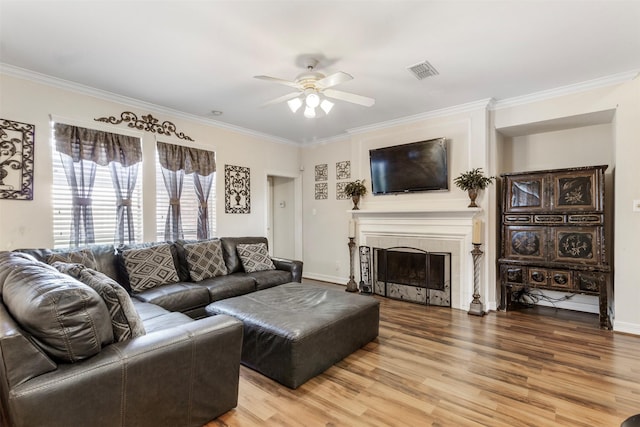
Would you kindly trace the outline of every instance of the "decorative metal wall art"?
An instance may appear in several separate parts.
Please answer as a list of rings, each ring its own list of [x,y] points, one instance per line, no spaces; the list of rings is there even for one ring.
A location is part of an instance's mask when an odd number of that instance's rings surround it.
[[[336,199],[339,200],[349,200],[351,197],[346,194],[344,190],[348,182],[337,182],[336,185]]]
[[[327,181],[328,179],[328,164],[318,164],[320,165],[315,165],[315,181]]]
[[[323,200],[328,199],[328,183],[324,182],[326,183],[316,183],[315,186],[315,199],[318,200]]]
[[[4,119],[0,119],[0,198],[4,199],[25,200],[33,200],[34,146],[34,137],[35,125],[18,122]]]
[[[250,214],[250,168],[241,166],[225,165],[225,213]]]
[[[174,135],[180,139],[191,141],[195,141],[193,139],[182,132],[177,132],[175,124],[169,121],[164,121],[160,124],[158,119],[154,117],[150,114],[141,116],[140,118],[133,112],[126,111],[121,114],[119,119],[114,116],[98,118],[94,119],[95,121],[104,122],[112,124],[119,124],[123,122],[127,123],[128,127],[159,134],[162,135]]]
[[[350,179],[351,177],[351,172],[350,161],[341,161],[336,163],[336,178],[340,180],[343,179]]]

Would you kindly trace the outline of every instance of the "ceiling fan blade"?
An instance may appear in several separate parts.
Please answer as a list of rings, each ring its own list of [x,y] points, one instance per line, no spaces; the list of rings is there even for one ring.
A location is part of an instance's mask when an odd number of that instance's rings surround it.
[[[264,107],[275,104],[287,101],[294,98],[298,97],[301,93],[299,92],[294,92],[287,94],[274,99],[266,102],[259,107]]]
[[[273,82],[277,83],[296,88],[300,88],[299,84],[293,81],[286,80],[268,76],[260,75],[258,76],[254,76],[254,78]]]
[[[368,107],[372,107],[375,103],[375,99],[350,93],[331,89],[323,90],[323,94],[330,98],[332,98],[349,102]]]
[[[321,89],[326,89],[353,79],[353,78],[350,74],[340,71],[325,77],[321,79],[316,82],[316,86]]]

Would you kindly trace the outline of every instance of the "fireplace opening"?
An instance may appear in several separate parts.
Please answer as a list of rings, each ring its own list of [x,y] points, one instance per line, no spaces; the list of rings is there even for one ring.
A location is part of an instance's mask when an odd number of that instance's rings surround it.
[[[444,253],[428,252],[415,248],[403,247],[383,248],[373,248],[373,285],[374,293],[392,298],[401,299],[429,305],[451,306],[451,253]]]

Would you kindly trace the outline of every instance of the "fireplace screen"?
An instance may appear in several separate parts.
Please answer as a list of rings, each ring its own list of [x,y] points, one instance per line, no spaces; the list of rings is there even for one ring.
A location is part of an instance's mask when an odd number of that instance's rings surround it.
[[[415,248],[399,247],[385,249],[373,248],[373,285],[375,293],[387,297],[430,305],[451,307],[451,253],[444,253],[426,252]]]

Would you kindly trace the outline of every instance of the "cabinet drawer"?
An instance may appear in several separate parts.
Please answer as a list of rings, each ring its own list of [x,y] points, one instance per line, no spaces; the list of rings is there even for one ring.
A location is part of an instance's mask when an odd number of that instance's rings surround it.
[[[503,265],[501,268],[502,281],[505,283],[516,284],[525,284],[527,275],[527,271],[526,267],[515,266],[511,265]]]
[[[575,277],[576,289],[581,292],[594,294],[598,294],[601,288],[606,285],[606,275],[602,273],[584,272],[575,272]]]
[[[534,286],[548,288],[550,289],[569,290],[573,288],[573,284],[572,275],[570,271],[551,269],[530,267],[528,270],[528,283]]]

